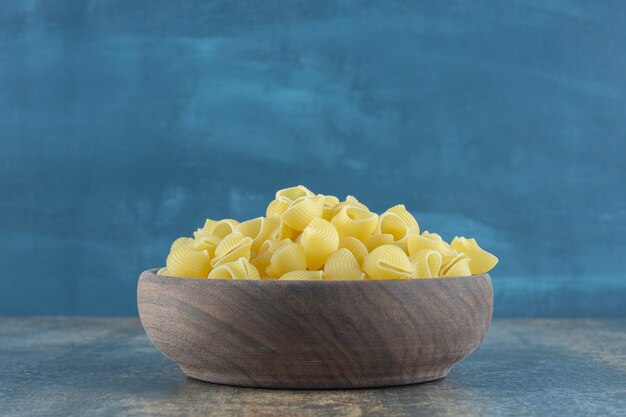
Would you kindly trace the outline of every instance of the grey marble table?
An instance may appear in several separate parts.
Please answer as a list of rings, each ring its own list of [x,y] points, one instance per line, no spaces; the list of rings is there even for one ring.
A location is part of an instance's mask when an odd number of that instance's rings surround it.
[[[298,391],[243,388],[204,383],[185,377],[176,365],[160,354],[147,339],[137,319],[119,318],[0,318],[0,416],[132,416],[149,415],[172,416],[318,416],[517,416],[534,415],[541,416],[626,415],[626,319],[527,319],[495,320],[481,347],[453,369],[447,378],[431,383],[379,389]]]

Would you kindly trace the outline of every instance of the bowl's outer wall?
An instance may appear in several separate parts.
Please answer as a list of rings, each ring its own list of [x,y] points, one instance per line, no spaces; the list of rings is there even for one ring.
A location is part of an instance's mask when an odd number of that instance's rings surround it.
[[[479,344],[488,330],[493,310],[493,291],[490,277],[486,274],[460,278],[373,281],[245,281],[190,279],[157,276],[154,269],[141,274],[138,286],[138,307],[142,323],[149,337],[161,352],[179,364],[185,373],[195,378],[213,382],[237,385],[282,388],[340,388],[407,384],[435,379],[445,376],[453,364],[470,354]]]

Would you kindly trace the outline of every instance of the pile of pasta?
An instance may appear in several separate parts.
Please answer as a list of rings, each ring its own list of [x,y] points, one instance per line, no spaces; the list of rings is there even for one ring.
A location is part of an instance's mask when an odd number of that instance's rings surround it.
[[[157,274],[177,277],[223,279],[335,280],[443,278],[486,273],[496,265],[498,260],[495,256],[480,248],[475,239],[456,237],[448,244],[437,233],[421,232],[417,221],[404,205],[396,205],[379,215],[350,195],[342,202],[335,196],[316,194],[300,185],[278,191],[266,209],[266,216],[242,222],[231,219],[209,220],[190,237],[180,237],[173,242],[165,266]]]

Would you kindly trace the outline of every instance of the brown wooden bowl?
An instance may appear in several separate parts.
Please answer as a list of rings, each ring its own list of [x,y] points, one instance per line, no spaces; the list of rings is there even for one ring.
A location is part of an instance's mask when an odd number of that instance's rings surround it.
[[[453,365],[475,350],[487,332],[492,317],[493,291],[489,275],[436,279],[345,281],[212,280],[158,276],[155,269],[142,272],[138,285],[138,309],[142,324],[150,339],[162,353],[179,364],[184,373],[193,378],[216,383],[255,387],[280,388],[354,388],[409,384],[434,380],[446,376]]]

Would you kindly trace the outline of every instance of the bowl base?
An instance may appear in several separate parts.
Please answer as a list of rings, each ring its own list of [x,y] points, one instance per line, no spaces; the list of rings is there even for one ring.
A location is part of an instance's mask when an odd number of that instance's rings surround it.
[[[429,370],[426,372],[409,375],[403,375],[379,377],[368,379],[361,379],[358,381],[340,380],[327,378],[314,378],[306,377],[299,380],[292,377],[287,380],[283,380],[275,378],[252,380],[246,375],[227,375],[219,374],[213,371],[191,366],[179,365],[182,371],[191,378],[205,382],[227,385],[256,388],[289,389],[340,389],[369,388],[393,386],[408,385],[429,382],[441,379],[447,376],[451,368],[447,368],[442,370]]]

